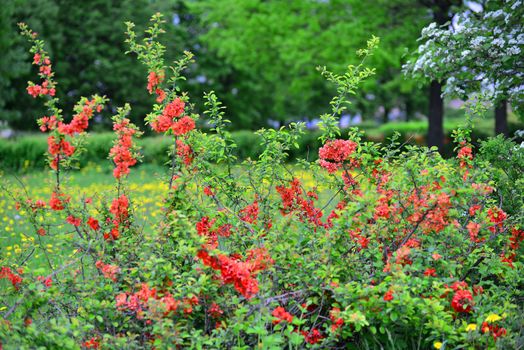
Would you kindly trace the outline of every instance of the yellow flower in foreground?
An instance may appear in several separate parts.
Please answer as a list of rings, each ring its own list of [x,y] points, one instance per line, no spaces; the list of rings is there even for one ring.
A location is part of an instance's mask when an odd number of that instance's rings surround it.
[[[435,342],[433,345],[435,349],[441,349],[443,344],[442,342]]]
[[[475,331],[477,329],[477,325],[475,324],[468,324],[466,328],[466,331]]]
[[[499,315],[495,314],[491,314],[486,318],[486,322],[492,323],[497,321],[501,319],[501,317]]]

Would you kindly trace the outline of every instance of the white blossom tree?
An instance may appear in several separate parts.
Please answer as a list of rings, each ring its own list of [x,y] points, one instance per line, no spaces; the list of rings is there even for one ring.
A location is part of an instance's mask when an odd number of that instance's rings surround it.
[[[417,78],[435,80],[445,83],[443,91],[444,95],[466,99],[474,97],[493,103],[496,107],[495,133],[507,133],[507,118],[506,105],[507,101],[521,114],[524,107],[524,5],[521,0],[489,0],[482,2],[467,2],[463,9],[457,13],[451,22],[442,26],[432,23],[422,30],[418,52],[415,58],[403,66],[406,73]]]

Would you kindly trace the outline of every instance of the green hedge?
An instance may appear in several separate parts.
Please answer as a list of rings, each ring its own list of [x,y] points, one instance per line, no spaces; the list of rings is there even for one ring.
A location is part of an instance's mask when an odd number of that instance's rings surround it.
[[[23,136],[8,140],[0,139],[0,169],[4,171],[21,171],[45,167],[45,159],[43,155],[47,149],[46,135],[36,134]],[[377,127],[365,125],[361,127],[366,133],[368,140],[381,142],[388,138],[396,131],[402,134],[401,142],[408,141],[412,143],[425,144],[426,123],[417,121],[398,123],[390,123]],[[86,140],[86,151],[82,155],[80,160],[82,165],[92,162],[97,163],[107,161],[107,157],[114,139],[114,133],[92,133]],[[143,163],[161,165],[167,161],[167,153],[171,142],[169,138],[161,136],[153,136],[140,139],[138,143],[142,150]],[[254,158],[258,156],[263,148],[260,146],[261,138],[252,131],[243,130],[232,132],[232,136],[238,146],[237,155],[239,159]],[[292,150],[290,154],[291,158],[307,158],[314,161],[317,157],[320,144],[318,140],[321,131],[310,131],[303,136],[299,143],[299,151]],[[445,125],[448,142],[444,151],[447,155],[451,154],[452,147],[449,136],[455,125]],[[490,135],[477,131],[473,138],[485,138]],[[517,129],[518,125],[510,124],[511,129]]]

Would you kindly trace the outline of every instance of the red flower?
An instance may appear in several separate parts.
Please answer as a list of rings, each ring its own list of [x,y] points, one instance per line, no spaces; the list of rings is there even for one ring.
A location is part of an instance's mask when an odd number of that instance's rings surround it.
[[[492,336],[495,341],[500,337],[505,336],[507,333],[506,329],[497,325],[493,324],[489,324],[488,322],[483,322],[481,327],[482,333],[486,333],[491,332]]]
[[[393,295],[393,291],[389,290],[385,293],[385,294],[383,298],[384,301],[390,301],[394,299]]]
[[[100,343],[97,337],[94,337],[86,341],[82,344],[83,346],[84,347],[88,349],[99,349],[100,347]]]
[[[42,90],[40,85],[36,84],[37,85],[30,85],[27,87],[27,91],[29,95],[30,95],[34,98],[35,98],[41,94]]]
[[[125,293],[119,293],[115,298],[116,302],[116,306],[118,310],[122,310],[122,309],[126,308],[127,302],[127,294]]]
[[[64,208],[64,201],[62,198],[65,196],[62,194],[58,194],[55,192],[53,192],[50,199],[49,204],[50,208],[57,211],[65,209]]]
[[[157,132],[165,132],[171,128],[173,123],[173,119],[168,116],[163,114],[159,116],[158,116],[156,120],[154,120],[151,124],[152,129]]]
[[[502,228],[502,223],[506,220],[507,216],[507,214],[501,209],[497,207],[493,207],[493,208],[488,209],[487,214],[490,221],[490,222],[494,223],[494,227],[490,227],[490,231],[494,233],[494,231],[495,233],[497,228]]]
[[[96,267],[100,270],[104,277],[105,277],[114,281],[116,281],[116,275],[120,272],[120,268],[119,267],[115,265],[105,264],[100,260],[98,260],[95,264]]]
[[[183,135],[189,132],[195,128],[195,122],[192,118],[188,116],[185,116],[180,119],[172,124],[171,128],[174,134],[178,136]]]
[[[453,309],[457,312],[464,313],[468,313],[472,311],[472,306],[474,305],[473,301],[473,297],[470,291],[468,290],[457,290],[454,295],[452,299],[451,305]]]
[[[22,277],[12,272],[12,270],[8,267],[2,267],[0,271],[0,279],[6,278],[10,281],[14,288],[18,290],[19,286],[20,285],[22,281]]]
[[[137,160],[135,156],[132,152],[133,144],[132,138],[136,133],[136,129],[134,125],[130,123],[129,119],[123,118],[120,120],[115,120],[113,127],[119,137],[111,149],[109,155],[113,160],[115,164],[115,168],[113,171],[113,175],[116,179],[120,179],[121,177],[129,174],[129,168],[137,163]]]
[[[36,65],[40,63],[41,55],[39,53],[35,53],[33,59],[33,64],[35,64]]]
[[[219,255],[215,257],[209,255],[209,254],[204,248],[197,253],[197,257],[201,259],[204,264],[216,270],[220,270],[221,276],[220,276],[224,284],[233,284],[236,290],[240,293],[247,299],[253,297],[258,291],[258,282],[254,275],[264,266],[265,263],[261,265],[249,260],[245,262],[241,261],[236,258],[224,255]]]
[[[155,92],[157,95],[156,101],[157,103],[161,103],[165,98],[166,96],[165,92],[161,89],[156,88]]]
[[[432,277],[436,277],[436,270],[433,268],[427,268],[424,273],[425,276]]]
[[[477,238],[481,227],[481,225],[472,221],[470,221],[467,225],[466,227],[468,230],[469,235],[472,242],[477,242],[481,241]]]
[[[219,318],[223,313],[219,305],[214,302],[213,302],[210,307],[208,311],[209,314],[214,318]]]
[[[37,280],[42,282],[45,286],[46,287],[48,288],[52,286],[52,278],[50,277],[39,276],[38,275]]]
[[[151,94],[158,84],[159,85],[164,79],[164,72],[160,71],[158,75],[155,71],[150,71],[148,77],[148,83],[147,88],[150,94]]]
[[[344,325],[344,321],[343,319],[339,317],[340,313],[340,309],[338,308],[333,308],[330,312],[330,319],[332,322],[331,328],[333,332],[340,328]]]
[[[255,200],[253,203],[247,206],[243,209],[240,212],[240,218],[244,221],[250,223],[255,223],[258,217],[259,213],[259,209],[258,202]]]
[[[186,166],[192,165],[191,164],[193,160],[193,152],[190,146],[186,144],[181,140],[177,138],[176,142],[176,146],[177,154],[183,161]]]
[[[272,311],[272,316],[276,318],[277,319],[273,320],[273,324],[279,324],[279,323],[284,321],[288,323],[292,323],[293,319],[293,316],[284,309],[284,308],[280,306],[276,308]]]
[[[66,220],[66,221],[72,225],[77,227],[81,225],[81,219],[79,218],[77,218],[71,215],[69,215]]]
[[[357,146],[355,142],[347,140],[342,140],[338,139],[328,141],[319,151],[320,165],[326,169],[331,173],[336,171],[341,167],[343,162],[356,150]]]
[[[467,165],[467,161],[472,160],[473,158],[472,150],[471,147],[467,146],[465,146],[459,149],[457,157],[460,161],[460,167],[464,167]]]
[[[480,210],[481,208],[481,206],[479,205],[474,205],[469,208],[469,215],[471,216],[475,216],[476,212]]]
[[[163,296],[160,300],[164,303],[165,309],[166,310],[163,316],[167,316],[170,312],[175,312],[180,304],[180,301],[174,299],[171,294],[167,293],[167,294]]]
[[[177,97],[176,99],[171,102],[167,104],[162,114],[171,119],[178,117],[184,112],[185,104],[181,99]]]
[[[95,219],[91,217],[88,218],[87,224],[95,231],[97,231],[100,227],[98,220]]]
[[[205,192],[203,193],[207,196],[214,196],[214,195],[210,187],[208,186],[206,186],[203,191]]]
[[[314,328],[309,331],[310,332],[302,330],[301,333],[304,337],[306,342],[310,344],[315,344],[322,340],[324,338],[323,336],[318,329]]]

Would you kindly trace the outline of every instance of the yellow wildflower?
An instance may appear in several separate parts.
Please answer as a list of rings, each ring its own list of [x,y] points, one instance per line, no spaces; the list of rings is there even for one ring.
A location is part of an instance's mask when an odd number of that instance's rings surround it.
[[[441,349],[443,344],[442,342],[435,342],[433,345],[435,349]]]
[[[466,331],[475,331],[477,329],[477,325],[475,324],[468,324],[466,328]]]
[[[491,314],[487,316],[486,321],[487,322],[492,323],[497,321],[501,319],[502,318],[498,315],[496,314]]]

